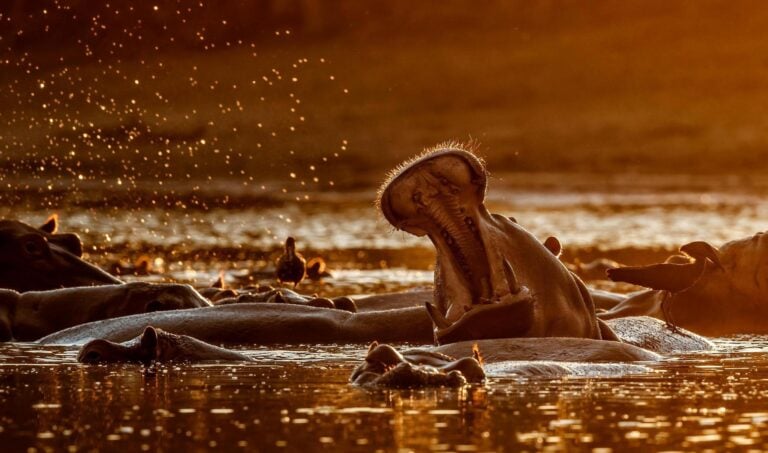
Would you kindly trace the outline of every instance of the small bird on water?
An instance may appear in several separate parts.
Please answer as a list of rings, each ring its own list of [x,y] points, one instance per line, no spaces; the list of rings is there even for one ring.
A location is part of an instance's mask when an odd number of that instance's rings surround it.
[[[306,261],[302,255],[296,252],[295,247],[295,239],[289,236],[286,240],[284,253],[278,259],[276,263],[276,272],[277,278],[280,283],[284,283],[288,282],[293,284],[294,289],[304,278],[306,274]]]

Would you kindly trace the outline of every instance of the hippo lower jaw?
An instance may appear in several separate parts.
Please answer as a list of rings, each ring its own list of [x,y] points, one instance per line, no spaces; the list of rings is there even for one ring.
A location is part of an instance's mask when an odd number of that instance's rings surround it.
[[[487,176],[482,163],[471,153],[458,149],[444,149],[429,153],[396,171],[385,185],[380,195],[379,204],[384,216],[397,228],[419,236],[427,235],[437,249],[437,263],[435,288],[437,307],[427,303],[427,309],[433,321],[436,340],[440,343],[470,339],[507,337],[519,335],[527,331],[533,319],[534,299],[528,287],[520,282],[509,260],[501,252],[515,249],[502,222],[509,221],[490,214],[483,204]]]
[[[476,306],[470,310],[456,322],[441,327],[435,322],[442,316],[432,304],[427,304],[427,309],[435,325],[434,333],[437,344],[446,344],[477,339],[486,339],[516,337],[521,336],[528,330],[534,319],[534,301],[532,297],[524,300],[507,302],[500,302]]]

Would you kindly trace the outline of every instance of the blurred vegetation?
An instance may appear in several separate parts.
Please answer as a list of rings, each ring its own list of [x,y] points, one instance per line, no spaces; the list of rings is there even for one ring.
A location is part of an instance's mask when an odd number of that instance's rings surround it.
[[[768,170],[768,140],[765,133],[768,104],[768,9],[757,3],[714,0],[692,2],[550,1],[323,1],[315,0],[196,2],[161,0],[153,2],[23,1],[0,2],[0,161],[5,179],[20,178],[45,185],[61,176],[125,187],[143,180],[228,178],[248,186],[281,179],[304,189],[329,189],[344,184],[376,185],[387,168],[427,146],[449,139],[480,141],[480,151],[496,171],[699,173],[756,173]]]

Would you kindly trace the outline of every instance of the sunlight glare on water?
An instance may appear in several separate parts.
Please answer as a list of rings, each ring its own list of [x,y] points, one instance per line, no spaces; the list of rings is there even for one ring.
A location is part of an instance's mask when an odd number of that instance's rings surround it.
[[[366,451],[378,448],[473,450],[536,448],[668,448],[675,446],[693,450],[715,446],[764,448],[768,447],[768,412],[764,411],[768,390],[768,341],[764,337],[721,339],[714,353],[680,355],[650,366],[649,372],[616,377],[516,378],[512,376],[491,378],[487,384],[459,389],[393,390],[367,390],[346,384],[351,370],[364,354],[364,345],[252,348],[242,350],[258,362],[245,364],[211,365],[168,364],[149,372],[138,365],[85,366],[74,363],[75,349],[8,344],[0,347],[0,403],[14,413],[0,418],[0,438],[13,450],[29,447],[63,449],[73,444],[84,449],[107,442],[115,448],[155,450],[197,445],[227,449],[249,447],[299,449],[327,448]]]

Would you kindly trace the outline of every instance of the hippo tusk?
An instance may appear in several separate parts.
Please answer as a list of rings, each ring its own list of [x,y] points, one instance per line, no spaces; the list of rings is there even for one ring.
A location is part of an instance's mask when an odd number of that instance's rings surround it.
[[[445,317],[436,306],[426,301],[426,308],[429,315],[434,325],[439,329],[443,329],[447,328],[451,325]]]
[[[518,281],[517,277],[511,264],[507,259],[503,259],[503,268],[504,272],[511,294],[516,295],[521,291],[521,287]]]

